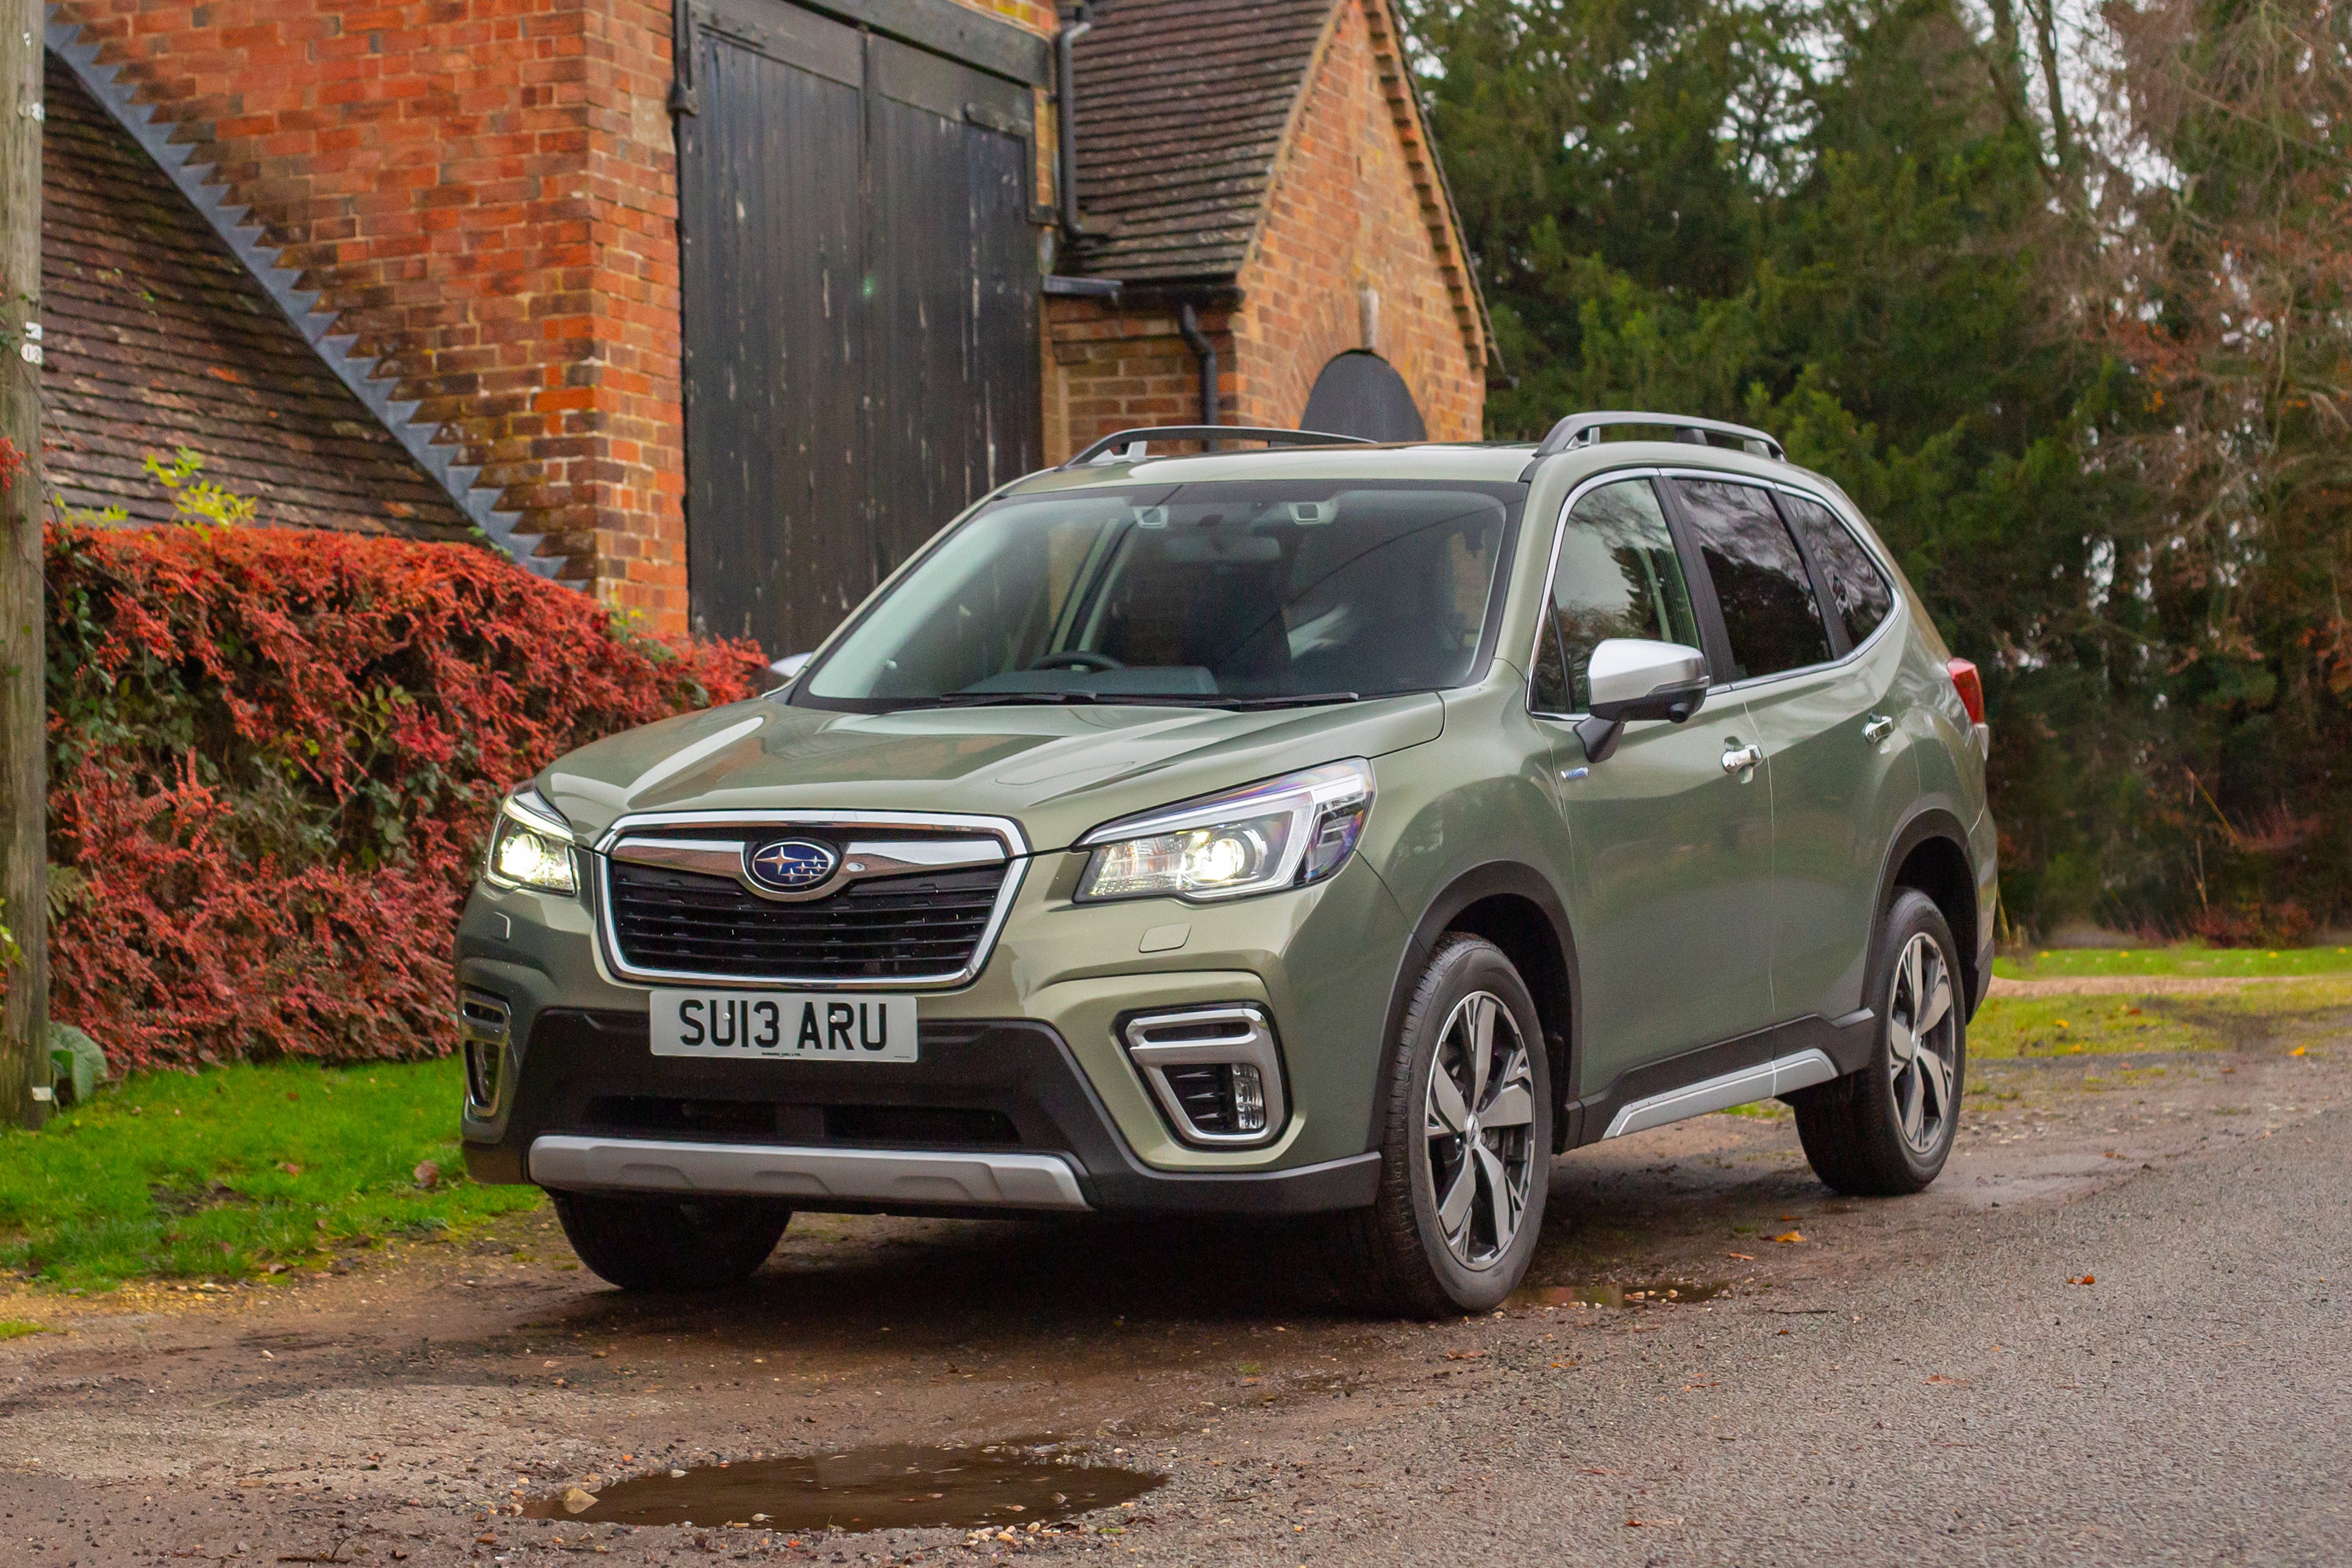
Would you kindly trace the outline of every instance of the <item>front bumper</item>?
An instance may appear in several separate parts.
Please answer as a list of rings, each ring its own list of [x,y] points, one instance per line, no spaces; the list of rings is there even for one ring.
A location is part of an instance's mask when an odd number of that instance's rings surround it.
[[[1051,1028],[1031,1020],[959,1020],[921,1026],[919,1060],[907,1064],[742,1063],[652,1057],[644,1013],[551,1007],[536,1015],[526,1048],[512,1054],[492,1117],[467,1117],[464,1154],[475,1179],[573,1189],[769,1195],[807,1211],[940,1214],[1082,1211],[1298,1214],[1361,1206],[1372,1201],[1380,1157],[1363,1152],[1273,1170],[1165,1171],[1139,1161],[1064,1040]]]
[[[1030,1154],[1062,1162],[1089,1210],[1297,1213],[1363,1206],[1379,1179],[1370,1139],[1389,997],[1411,931],[1381,879],[1359,859],[1317,887],[1208,907],[1160,900],[1079,906],[1071,900],[1084,856],[1049,852],[1024,865],[1017,897],[979,976],[954,990],[919,989],[917,1063],[738,1062],[651,1057],[647,988],[618,980],[600,957],[590,891],[576,900],[478,886],[458,928],[457,984],[506,1008],[495,1095],[467,1107],[462,1131],[468,1165],[482,1181],[615,1187],[624,1190],[796,1188],[801,1206],[856,1212],[984,1212],[1036,1208],[1034,1186],[992,1177],[984,1165],[940,1167],[962,1184],[908,1178],[892,1162],[946,1154]],[[1139,1014],[1239,1005],[1260,1009],[1278,1036],[1286,1122],[1264,1146],[1208,1146],[1181,1138],[1121,1039],[1121,1023]],[[534,1166],[533,1145],[548,1137],[723,1146],[763,1152],[669,1163],[628,1153],[584,1171],[551,1154],[543,1172]]]

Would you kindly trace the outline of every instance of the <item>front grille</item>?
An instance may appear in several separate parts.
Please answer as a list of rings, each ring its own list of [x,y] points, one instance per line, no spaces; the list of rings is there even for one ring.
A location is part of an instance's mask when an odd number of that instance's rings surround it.
[[[622,961],[632,969],[706,975],[718,980],[763,978],[826,981],[908,979],[960,973],[972,962],[1010,868],[1003,866],[864,880],[820,900],[780,904],[757,898],[732,879],[613,861],[609,872],[614,931]]]

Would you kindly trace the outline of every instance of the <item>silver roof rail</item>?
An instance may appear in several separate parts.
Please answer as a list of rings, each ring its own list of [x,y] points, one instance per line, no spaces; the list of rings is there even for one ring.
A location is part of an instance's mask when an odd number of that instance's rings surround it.
[[[1368,445],[1378,444],[1354,436],[1289,429],[1214,426],[1168,426],[1126,429],[1100,438],[1060,467],[1066,469],[1085,466],[1114,449],[1134,448],[1121,453],[1123,457],[1139,459],[1147,454],[1149,442],[1245,440],[1275,445],[1308,446]]]
[[[1689,444],[1710,445],[1709,434],[1735,437],[1748,453],[1785,462],[1785,451],[1778,438],[1753,427],[1693,416],[1635,411],[1603,411],[1571,415],[1559,421],[1538,446],[1530,464],[1581,446],[1598,443],[1602,428],[1622,426],[1652,426],[1675,429],[1675,439]]]

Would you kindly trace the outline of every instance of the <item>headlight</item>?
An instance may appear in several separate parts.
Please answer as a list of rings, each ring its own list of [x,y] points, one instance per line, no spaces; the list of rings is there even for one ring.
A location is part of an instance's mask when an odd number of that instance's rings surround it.
[[[485,874],[489,881],[502,887],[519,887],[563,895],[576,895],[578,886],[568,824],[541,795],[527,787],[509,795],[502,805],[492,832]]]
[[[1082,902],[1166,895],[1202,900],[1237,897],[1314,883],[1335,873],[1353,851],[1373,797],[1370,763],[1356,759],[1328,764],[1105,825],[1079,841],[1092,850],[1076,897]]]

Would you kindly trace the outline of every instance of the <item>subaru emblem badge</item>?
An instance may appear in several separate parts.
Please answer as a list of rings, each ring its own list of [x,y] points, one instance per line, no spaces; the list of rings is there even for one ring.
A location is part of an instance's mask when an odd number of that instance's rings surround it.
[[[781,839],[756,845],[745,856],[747,878],[759,888],[780,893],[803,893],[827,881],[840,861],[837,853],[826,845],[804,839]]]

